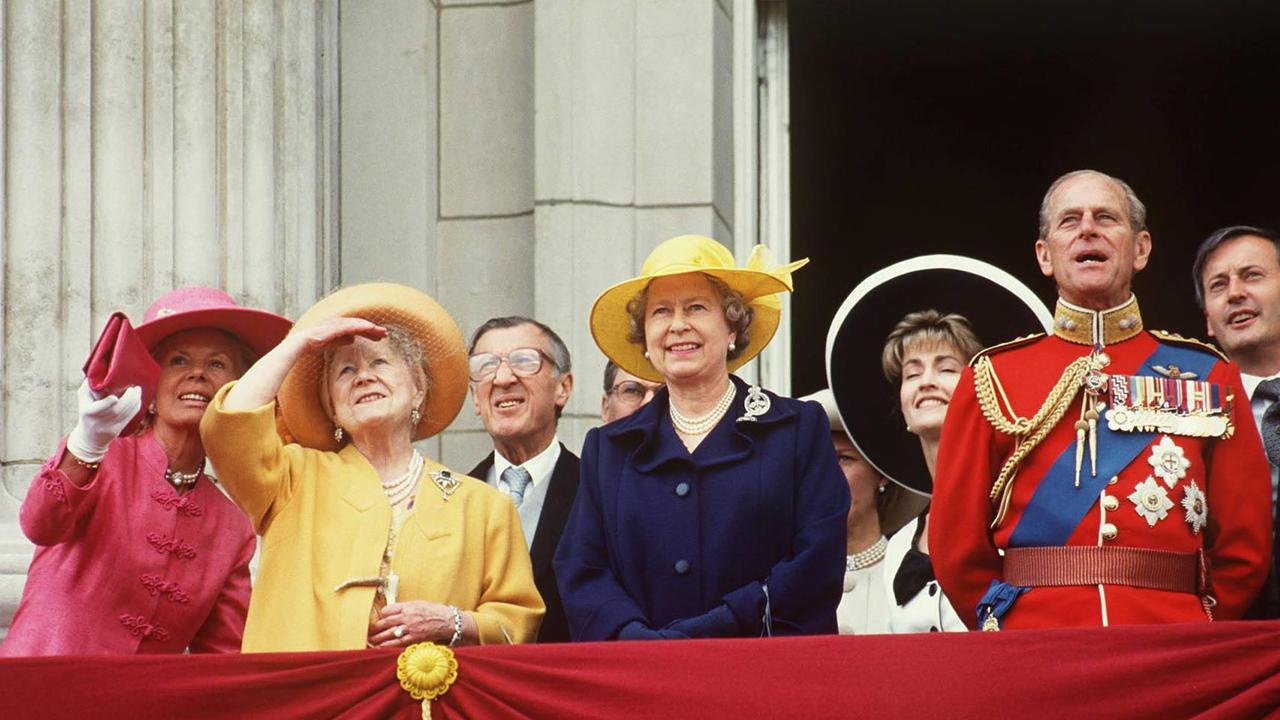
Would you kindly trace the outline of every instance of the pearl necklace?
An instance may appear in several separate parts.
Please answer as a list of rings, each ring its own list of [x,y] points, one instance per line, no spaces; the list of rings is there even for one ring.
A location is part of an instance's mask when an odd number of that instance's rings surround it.
[[[407,471],[397,479],[390,481],[382,481],[382,487],[391,505],[395,506],[408,499],[415,489],[421,476],[424,464],[423,458],[415,448],[409,463]]]
[[[869,568],[884,559],[887,547],[887,539],[883,536],[867,549],[846,556],[846,571],[850,572]]]
[[[674,401],[669,402],[669,413],[674,426],[682,434],[695,436],[705,434],[711,430],[723,417],[731,405],[736,392],[735,384],[730,380],[723,395],[712,410],[707,414],[699,418],[688,418],[679,412],[675,406]]]
[[[196,470],[190,473],[183,473],[177,470],[170,469],[166,469],[165,474],[165,479],[177,490],[184,490],[193,487],[203,471],[204,459],[202,459],[199,464]]]

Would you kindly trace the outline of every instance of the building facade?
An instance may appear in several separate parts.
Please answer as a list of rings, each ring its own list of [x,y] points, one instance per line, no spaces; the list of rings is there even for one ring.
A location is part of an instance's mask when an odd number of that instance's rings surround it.
[[[295,317],[323,294],[344,284],[382,280],[412,284],[440,300],[467,333],[491,315],[531,314],[559,331],[573,352],[577,385],[559,434],[572,449],[596,422],[604,361],[586,327],[591,302],[604,287],[634,274],[653,245],[684,232],[709,235],[734,248],[740,258],[762,240],[787,257],[785,3],[750,0],[276,0],[63,0],[11,0],[0,15],[0,78],[6,111],[0,118],[0,542],[0,627],[7,627],[21,592],[32,549],[17,527],[17,510],[35,471],[75,422],[75,396],[85,356],[107,316],[119,308],[137,321],[153,296],[194,283],[222,287],[243,303]],[[423,443],[424,452],[466,470],[492,447],[469,404],[448,431]],[[783,391],[787,390],[786,328],[772,350],[745,373]]]

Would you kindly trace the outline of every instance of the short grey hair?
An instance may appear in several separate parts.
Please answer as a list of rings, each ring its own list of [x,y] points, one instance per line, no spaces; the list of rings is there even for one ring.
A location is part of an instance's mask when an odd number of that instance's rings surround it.
[[[1134,233],[1147,230],[1147,208],[1129,184],[1121,179],[1096,170],[1083,169],[1066,173],[1055,180],[1044,194],[1039,211],[1039,239],[1044,240],[1049,232],[1049,209],[1051,197],[1066,182],[1080,176],[1092,175],[1104,178],[1122,190],[1126,200],[1128,221]]]

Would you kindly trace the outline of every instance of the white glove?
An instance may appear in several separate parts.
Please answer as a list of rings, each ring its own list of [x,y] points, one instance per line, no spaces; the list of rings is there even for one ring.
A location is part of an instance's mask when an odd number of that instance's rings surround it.
[[[99,462],[104,457],[110,442],[114,440],[141,408],[141,387],[131,386],[119,397],[108,395],[95,400],[86,380],[78,389],[78,403],[79,421],[68,437],[65,449],[79,459],[89,463]]]

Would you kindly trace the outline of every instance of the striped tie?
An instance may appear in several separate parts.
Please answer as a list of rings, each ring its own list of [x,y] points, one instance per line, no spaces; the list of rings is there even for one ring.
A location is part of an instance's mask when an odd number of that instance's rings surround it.
[[[531,475],[527,470],[520,466],[511,466],[502,472],[501,479],[507,483],[512,500],[518,508],[523,501],[526,488],[531,481]]]

